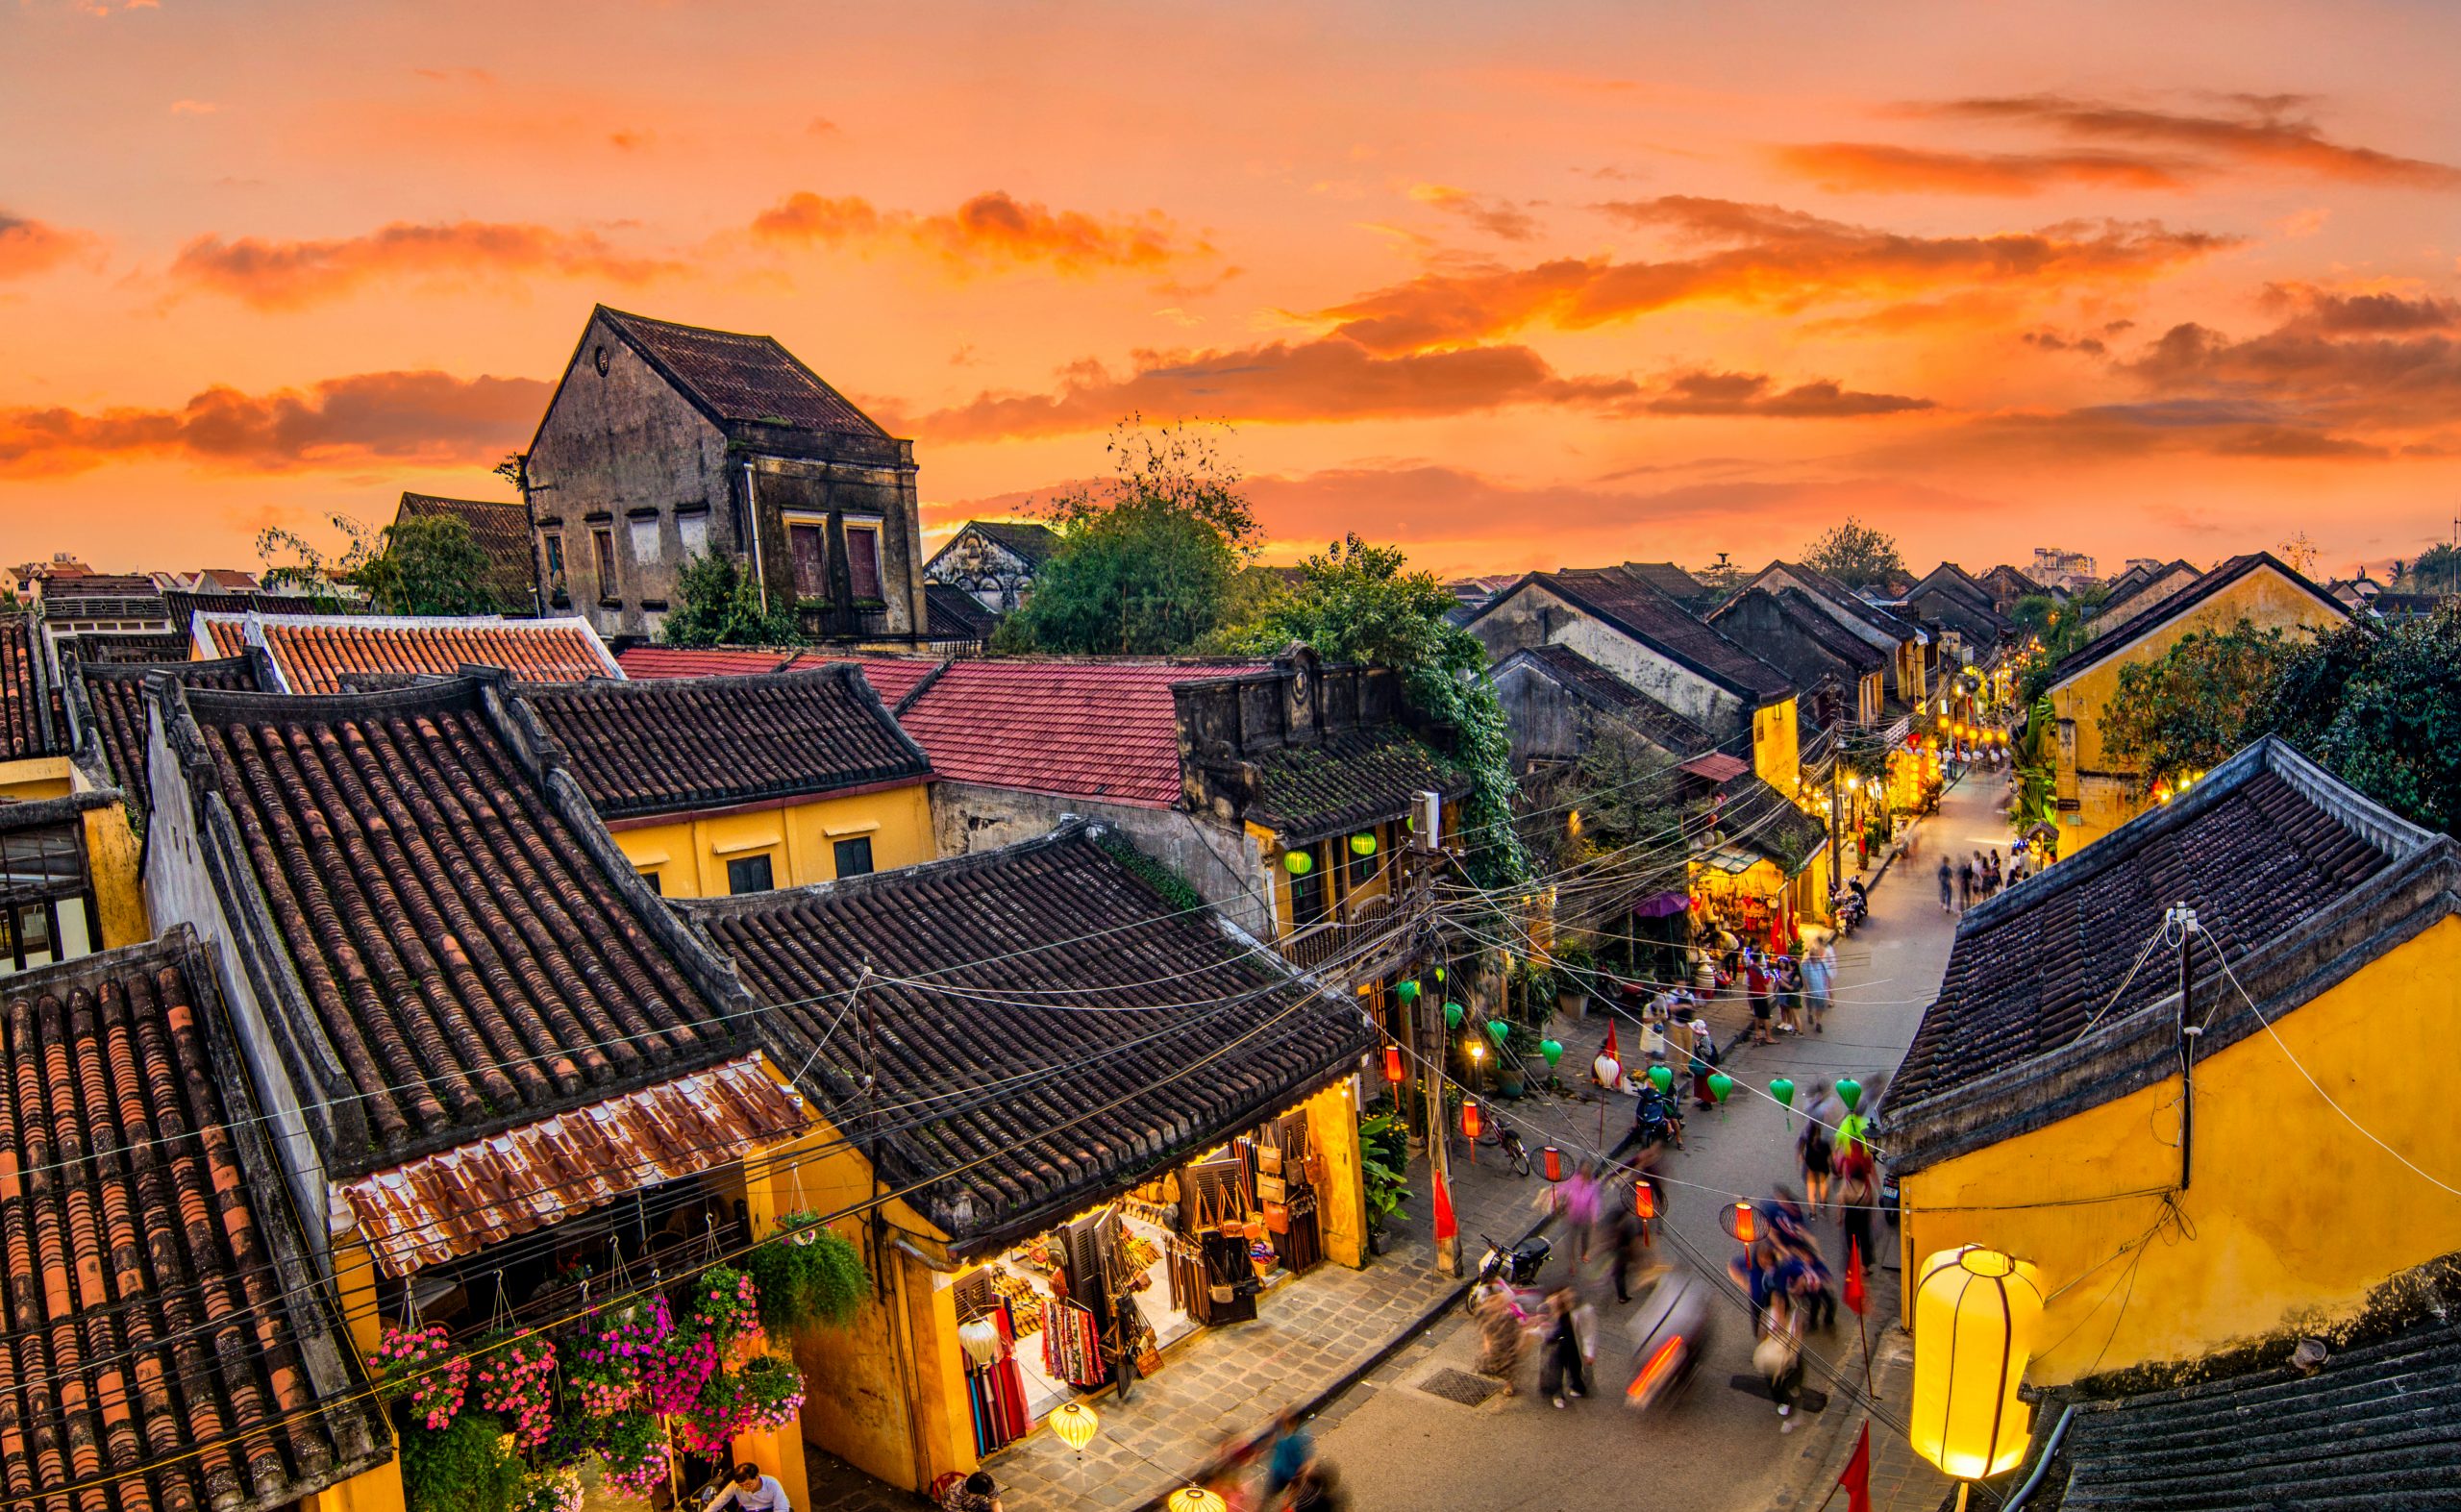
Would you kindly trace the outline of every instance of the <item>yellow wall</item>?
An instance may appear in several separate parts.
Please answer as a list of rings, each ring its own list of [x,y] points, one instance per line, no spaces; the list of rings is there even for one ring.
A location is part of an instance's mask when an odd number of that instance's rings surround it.
[[[1754,711],[1753,718],[1753,750],[1754,773],[1791,799],[1800,788],[1800,750],[1796,700],[1789,698]]]
[[[0,761],[0,797],[22,801],[28,801],[64,796],[71,791],[70,763],[65,756],[47,756]]]
[[[2461,1202],[2435,1189],[2335,1113],[2263,1030],[2202,1060],[2197,1069],[2191,1188],[2177,1199],[2188,1227],[2151,1231],[2163,1208],[2159,1197],[2013,1210],[1948,1211],[1951,1207],[2059,1202],[2172,1185],[2178,1176],[2178,1078],[1902,1178],[1904,1265],[1961,1243],[1980,1243],[2040,1265],[2052,1298],[2038,1336],[2050,1345],[2028,1375],[2044,1386],[2144,1363],[2194,1359],[2231,1345],[2345,1318],[2387,1277],[2461,1249]],[[2461,1127],[2452,1118],[2449,1090],[2461,1078],[2461,1041],[2441,1029],[2461,1015],[2461,922],[2449,918],[2276,1021],[2280,1038],[2343,1107],[2387,1143],[2446,1181],[2461,1177]]]
[[[834,880],[833,842],[844,838],[869,837],[874,870],[884,871],[934,859],[928,784],[919,783],[841,797],[825,797],[784,807],[758,809],[615,830],[618,847],[646,875],[655,873],[665,897],[726,896],[728,861],[769,855],[774,881],[780,888]]]
[[[1363,899],[1389,892],[1394,870],[1412,837],[1402,822],[1394,821],[1370,827],[1380,846],[1374,858],[1375,874],[1355,893],[1348,889],[1348,834],[1318,843],[1311,848],[1320,869],[1330,866],[1335,871],[1329,896],[1336,911],[1353,897]],[[1286,937],[1295,930],[1291,884],[1276,832],[1252,823],[1244,827],[1268,875],[1279,939]],[[1445,835],[1449,838],[1461,821],[1458,804],[1445,803],[1441,820]]]
[[[2116,693],[2122,667],[2158,660],[2189,633],[2228,631],[2244,617],[2260,629],[2331,628],[2347,617],[2279,573],[2260,566],[2205,602],[2145,632],[2142,639],[2053,686],[2050,691],[2058,722],[2056,798],[2076,801],[2078,808],[2061,813],[2060,855],[2071,856],[2150,806],[2140,777],[2103,751],[2101,729],[2104,708]]]
[[[1362,1165],[1357,1134],[1358,1112],[1352,1095],[1353,1079],[1346,1078],[1315,1095],[1303,1104],[1315,1149],[1326,1157],[1326,1180],[1317,1190],[1318,1217],[1323,1251],[1328,1259],[1357,1270],[1366,1262],[1366,1221]]]
[[[94,890],[104,948],[111,949],[150,940],[154,935],[139,876],[140,848],[124,805],[87,811],[83,817],[90,878]]]
[[[298,1504],[302,1512],[405,1512],[405,1503],[398,1456],[327,1489],[307,1496]]]

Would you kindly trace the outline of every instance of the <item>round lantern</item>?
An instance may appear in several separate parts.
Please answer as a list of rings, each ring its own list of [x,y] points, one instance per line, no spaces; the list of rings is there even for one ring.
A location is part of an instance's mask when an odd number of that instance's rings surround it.
[[[1166,1512],[1228,1512],[1228,1504],[1222,1497],[1205,1488],[1191,1485],[1173,1492],[1165,1500]]]
[[[1510,1033],[1511,1027],[1508,1022],[1501,1020],[1489,1020],[1485,1026],[1486,1033],[1499,1049],[1503,1048]]]
[[[961,1351],[971,1364],[979,1368],[987,1368],[999,1362],[1003,1355],[1003,1343],[997,1326],[988,1315],[973,1319],[958,1326],[957,1336]]]
[[[1738,1200],[1721,1210],[1721,1225],[1728,1234],[1740,1243],[1748,1245],[1754,1241],[1757,1231],[1756,1214],[1749,1201]]]
[[[1480,1111],[1475,1101],[1465,1099],[1461,1106],[1460,1120],[1462,1131],[1465,1137],[1475,1140],[1479,1137],[1483,1127]]]
[[[1649,1181],[1645,1179],[1637,1182],[1634,1188],[1634,1210],[1637,1217],[1646,1221],[1656,1217],[1656,1205],[1654,1189]]]
[[[1099,1426],[1099,1419],[1093,1410],[1081,1402],[1073,1400],[1063,1403],[1049,1414],[1047,1422],[1060,1440],[1080,1455],[1095,1435]]]
[[[1459,1003],[1447,1002],[1444,1006],[1444,1012],[1448,1028],[1458,1029],[1465,1019],[1465,1010]]]
[[[1850,1077],[1838,1079],[1835,1089],[1840,1099],[1850,1111],[1857,1111],[1864,1089],[1859,1081]]]
[[[1403,1052],[1398,1045],[1389,1045],[1385,1048],[1383,1059],[1383,1076],[1389,1084],[1398,1085],[1405,1078]]]
[[[1378,842],[1374,833],[1362,832],[1351,836],[1348,841],[1349,849],[1354,855],[1364,857],[1374,856],[1378,849]]]
[[[1557,1067],[1564,1053],[1564,1047],[1559,1041],[1548,1039],[1541,1041],[1540,1052],[1551,1071]]]
[[[1543,1176],[1551,1182],[1560,1182],[1564,1177],[1561,1153],[1557,1147],[1548,1146],[1541,1151]]]
[[[2012,1469],[2024,1458],[2029,1432],[2029,1409],[2017,1395],[2036,1338],[2045,1301],[2037,1267],[1976,1245],[1934,1252],[1921,1264],[1913,1303],[1915,1357],[1909,1434],[1914,1450],[1957,1480],[1977,1480]]]
[[[1286,852],[1283,863],[1287,872],[1294,877],[1305,877],[1313,870],[1314,862],[1310,853],[1302,850]]]
[[[1734,1085],[1733,1078],[1724,1072],[1713,1072],[1707,1078],[1707,1086],[1714,1100],[1721,1104],[1725,1103]]]
[[[1780,1077],[1772,1079],[1769,1085],[1770,1094],[1783,1106],[1790,1108],[1795,1090],[1795,1084],[1789,1078]]]
[[[1647,1079],[1661,1095],[1670,1091],[1674,1079],[1672,1070],[1664,1065],[1652,1065],[1647,1074]]]
[[[1421,994],[1420,982],[1414,979],[1406,979],[1398,983],[1396,990],[1397,997],[1405,1004],[1414,1003]]]
[[[1593,1061],[1593,1078],[1598,1084],[1610,1089],[1621,1087],[1624,1077],[1624,1070],[1619,1060],[1611,1054],[1602,1053]]]
[[[1446,980],[1446,969],[1440,965],[1434,968],[1433,975],[1435,979],[1439,982]]]

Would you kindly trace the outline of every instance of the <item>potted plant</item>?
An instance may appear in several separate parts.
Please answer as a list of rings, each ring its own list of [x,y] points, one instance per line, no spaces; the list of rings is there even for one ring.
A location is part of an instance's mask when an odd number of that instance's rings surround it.
[[[1572,941],[1556,952],[1554,983],[1556,1011],[1567,1016],[1585,1016],[1587,1000],[1596,976],[1596,963],[1592,951],[1584,944]]]
[[[1375,1113],[1362,1118],[1358,1134],[1366,1205],[1367,1238],[1372,1254],[1384,1252],[1386,1225],[1395,1218],[1406,1218],[1403,1205],[1411,1196],[1405,1184],[1409,1136],[1399,1118],[1391,1113]]]

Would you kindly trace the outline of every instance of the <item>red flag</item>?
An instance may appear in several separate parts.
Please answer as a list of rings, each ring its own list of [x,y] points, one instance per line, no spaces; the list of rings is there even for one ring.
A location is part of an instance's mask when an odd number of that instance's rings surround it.
[[[1869,1420],[1861,1427],[1857,1448],[1836,1483],[1847,1491],[1849,1498],[1848,1512],[1873,1512],[1869,1481],[1870,1470]]]
[[[1433,1214],[1433,1238],[1440,1245],[1457,1238],[1457,1223],[1445,1177],[1439,1171],[1434,1177]]]
[[[1610,1022],[1608,1031],[1601,1053],[1603,1055],[1620,1059],[1616,1027]]]
[[[1857,1242],[1850,1238],[1850,1257],[1843,1289],[1843,1295],[1846,1305],[1859,1315],[1864,1312],[1866,1301],[1865,1270]]]

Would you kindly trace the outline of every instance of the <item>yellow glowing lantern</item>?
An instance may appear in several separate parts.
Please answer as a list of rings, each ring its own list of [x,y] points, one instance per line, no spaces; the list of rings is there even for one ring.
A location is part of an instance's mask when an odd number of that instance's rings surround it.
[[[1978,1245],[1931,1253],[1921,1265],[1914,1304],[1915,1363],[1909,1433],[1913,1450],[1955,1479],[1974,1481],[2012,1469],[2023,1459],[2029,1434],[2029,1409],[2017,1396],[2038,1332],[2044,1299],[2038,1268]]]
[[[1091,1408],[1080,1401],[1068,1401],[1050,1412],[1047,1422],[1058,1438],[1080,1455],[1094,1437],[1099,1427],[1099,1418]]]
[[[1197,1486],[1187,1486],[1170,1493],[1165,1501],[1167,1512],[1228,1512],[1228,1505],[1224,1498],[1209,1490]]]

